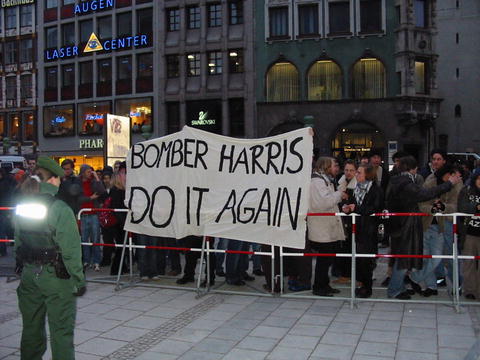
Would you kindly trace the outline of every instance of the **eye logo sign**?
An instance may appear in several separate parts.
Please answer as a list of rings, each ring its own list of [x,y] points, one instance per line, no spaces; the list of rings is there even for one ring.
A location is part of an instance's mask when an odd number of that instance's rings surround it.
[[[85,45],[84,53],[93,52],[103,50],[103,47],[101,43],[95,34],[96,33],[93,33],[91,34],[86,46]]]

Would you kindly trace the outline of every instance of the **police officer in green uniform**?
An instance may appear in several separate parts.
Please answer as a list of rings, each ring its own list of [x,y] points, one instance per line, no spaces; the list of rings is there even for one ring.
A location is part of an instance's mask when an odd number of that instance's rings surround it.
[[[34,176],[26,180],[22,187],[22,197],[15,209],[15,246],[18,263],[23,265],[20,284],[17,290],[19,307],[22,315],[23,327],[21,342],[21,360],[41,360],[46,350],[47,340],[45,326],[46,315],[48,315],[53,360],[70,360],[75,358],[73,338],[76,312],[76,297],[85,294],[85,279],[81,259],[81,242],[75,217],[69,206],[55,197],[64,171],[52,158],[39,157]]]

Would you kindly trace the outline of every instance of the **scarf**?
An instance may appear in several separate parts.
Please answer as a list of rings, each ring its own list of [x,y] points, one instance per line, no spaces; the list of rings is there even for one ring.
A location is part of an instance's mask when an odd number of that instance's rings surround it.
[[[354,195],[358,206],[361,206],[365,197],[372,185],[372,181],[366,181],[362,183],[357,182],[357,185],[354,191]]]

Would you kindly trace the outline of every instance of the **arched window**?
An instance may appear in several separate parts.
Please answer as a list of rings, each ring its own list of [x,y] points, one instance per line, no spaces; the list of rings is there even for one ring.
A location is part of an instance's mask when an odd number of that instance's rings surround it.
[[[268,102],[295,101],[299,99],[299,78],[298,71],[294,65],[288,62],[281,62],[273,65],[268,71],[266,81],[266,97]]]
[[[310,68],[307,75],[308,89],[308,100],[334,100],[341,99],[342,93],[342,76],[340,68],[335,62],[328,60],[322,60],[314,63]]]
[[[381,98],[386,96],[385,73],[384,65],[377,58],[362,58],[355,63],[353,70],[353,98],[360,99],[366,99]]]
[[[462,116],[462,110],[460,105],[458,104],[457,104],[454,109],[455,117],[457,117],[457,118]]]

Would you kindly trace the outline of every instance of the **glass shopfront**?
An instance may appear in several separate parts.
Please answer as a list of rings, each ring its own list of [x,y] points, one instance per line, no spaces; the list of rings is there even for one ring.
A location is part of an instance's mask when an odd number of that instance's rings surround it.
[[[332,142],[332,150],[333,156],[343,159],[350,159],[359,160],[361,156],[366,154],[373,148],[383,149],[385,146],[385,141],[383,136],[377,128],[367,123],[361,122],[356,122],[345,125],[341,128],[340,128]]]
[[[73,103],[68,105],[64,105],[52,106],[44,107],[43,121],[44,123],[43,129],[45,137],[49,137],[74,136],[74,107]]]
[[[60,165],[64,159],[71,159],[74,163],[74,172],[78,175],[81,165],[87,164],[91,166],[95,170],[102,170],[104,166],[104,161],[103,156],[95,156],[83,155],[79,156],[55,156],[53,157]]]
[[[103,127],[106,120],[106,114],[111,112],[111,104],[108,100],[104,102],[88,103],[78,104],[77,114],[78,112],[79,135],[103,135]]]
[[[132,133],[141,133],[142,127],[147,125],[152,126],[152,98],[138,98],[136,99],[124,99],[116,101],[115,112],[116,115],[130,117],[131,119]],[[151,127],[149,133],[154,129]]]

